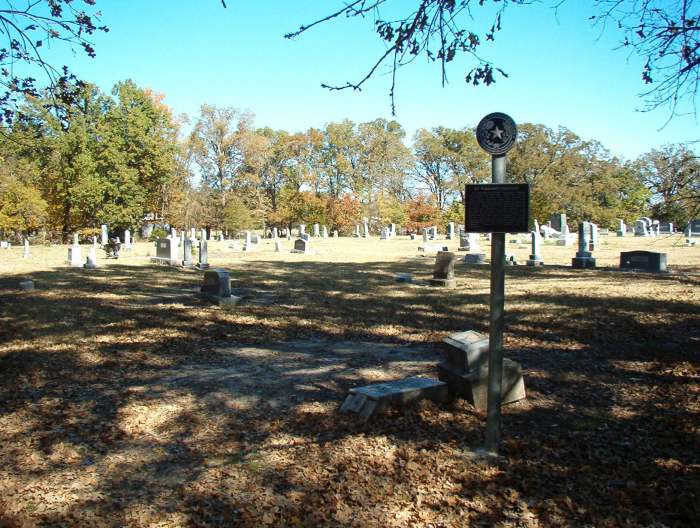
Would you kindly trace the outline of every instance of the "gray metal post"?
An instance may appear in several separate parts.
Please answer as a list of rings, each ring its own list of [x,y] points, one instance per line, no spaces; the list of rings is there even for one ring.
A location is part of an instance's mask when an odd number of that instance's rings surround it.
[[[505,233],[493,233],[491,245],[491,266],[490,289],[491,293],[490,306],[490,321],[489,344],[487,414],[485,449],[491,453],[497,453],[500,442],[501,398],[502,386],[503,351],[504,305]],[[492,183],[505,183],[506,161],[505,154],[492,156]]]

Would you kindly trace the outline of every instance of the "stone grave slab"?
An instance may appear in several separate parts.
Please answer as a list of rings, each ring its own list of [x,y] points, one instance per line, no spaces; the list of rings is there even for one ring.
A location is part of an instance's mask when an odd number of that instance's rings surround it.
[[[350,389],[349,393],[339,411],[346,413],[356,413],[362,420],[367,420],[373,416],[385,412],[391,408],[401,407],[425,399],[440,402],[448,401],[448,388],[446,383],[431,378],[411,377],[391,382],[374,384]]]
[[[654,272],[667,272],[667,253],[637,250],[639,251],[620,252],[620,270],[628,270]]]
[[[200,295],[205,299],[213,302],[219,305],[234,305],[238,303],[240,298],[232,295],[231,292],[230,278],[228,272],[222,269],[211,270],[205,271],[203,284],[200,290]]]
[[[448,384],[450,396],[460,397],[465,399],[477,409],[486,411],[487,407],[488,381],[488,364],[470,372],[459,373],[445,363],[438,364],[439,379]],[[524,381],[520,364],[504,357],[503,364],[502,405],[504,405],[518,401],[526,398]]]
[[[475,331],[466,331],[450,335],[442,340],[442,346],[443,355],[448,363],[459,370],[467,372],[478,368],[487,363],[488,359],[489,343],[489,336]]]

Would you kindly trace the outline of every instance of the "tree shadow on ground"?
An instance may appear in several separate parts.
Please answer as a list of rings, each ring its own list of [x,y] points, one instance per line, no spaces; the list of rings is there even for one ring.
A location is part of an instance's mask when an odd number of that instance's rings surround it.
[[[419,280],[430,277],[432,258],[362,264],[303,261],[238,262],[230,268],[234,289],[245,296],[242,305],[229,312],[210,306],[196,297],[202,273],[190,270],[116,264],[94,271],[63,269],[30,274],[38,288],[34,293],[16,290],[17,276],[0,278],[0,372],[0,425],[4,435],[0,456],[12,486],[0,501],[0,513],[16,499],[21,517],[48,524],[69,523],[90,513],[110,524],[149,523],[149,508],[175,515],[192,524],[260,524],[267,513],[277,523],[343,524],[343,503],[356,511],[356,523],[395,524],[398,504],[383,510],[377,506],[391,485],[397,501],[413,505],[409,525],[430,511],[447,524],[454,514],[475,524],[491,524],[529,515],[542,524],[694,524],[698,519],[698,423],[700,305],[692,295],[660,302],[651,291],[626,291],[629,284],[646,283],[661,287],[699,285],[695,276],[631,274],[558,268],[508,270],[506,355],[524,364],[529,401],[504,408],[503,460],[484,464],[458,455],[480,444],[484,417],[460,401],[452,406],[425,405],[393,413],[366,425],[334,413],[346,389],[368,381],[363,369],[388,369],[411,361],[402,353],[378,357],[360,351],[332,356],[323,343],[370,341],[421,347],[419,366],[436,359],[435,343],[451,331],[488,330],[488,267],[459,266],[456,291],[395,283],[394,274],[409,272]],[[43,500],[17,484],[40,480],[59,490],[79,474],[87,479],[57,512],[31,509]],[[235,345],[252,350],[266,343],[268,353],[221,353]],[[288,345],[301,339],[318,343],[318,347],[302,351]],[[272,405],[289,395],[287,405]],[[416,491],[427,487],[424,500]]]

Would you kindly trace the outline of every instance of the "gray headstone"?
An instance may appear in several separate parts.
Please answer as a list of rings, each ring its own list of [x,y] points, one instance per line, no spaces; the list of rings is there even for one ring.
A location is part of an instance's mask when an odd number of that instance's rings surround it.
[[[561,232],[564,225],[567,225],[567,221],[566,214],[560,213],[556,213],[551,216],[550,220],[552,228],[557,231]]]
[[[655,272],[662,272],[667,271],[667,257],[666,253],[646,251],[632,251],[628,252],[621,252],[620,257],[620,269],[625,270],[631,270]]]
[[[539,235],[536,231],[531,231],[531,253],[528,260],[525,262],[529,266],[538,266],[543,265],[543,261],[541,255],[540,249],[541,245],[541,239]]]
[[[620,219],[618,221],[617,236],[620,237],[624,237],[626,233],[627,228],[626,227],[624,220]]]
[[[177,239],[167,238],[158,238],[155,243],[156,249],[156,257],[151,259],[153,262],[177,266],[181,265],[181,260],[178,256],[178,251]]]
[[[596,268],[596,262],[590,251],[590,240],[591,228],[589,222],[583,222],[579,224],[578,237],[578,250],[575,257],[572,260],[572,267],[577,269],[588,268]]]
[[[347,397],[340,409],[341,413],[356,413],[361,419],[366,420],[393,407],[401,407],[420,400],[427,399],[438,402],[448,401],[448,386],[443,382],[428,378],[412,377],[405,379],[360,387],[350,389]]]
[[[186,238],[183,241],[183,255],[182,266],[189,267],[193,265],[192,258],[192,240]]]
[[[635,222],[634,229],[634,233],[635,237],[646,237],[651,235],[648,230],[649,228],[646,223],[644,219],[640,219]]]
[[[198,263],[197,267],[200,269],[209,269],[208,258],[208,250],[207,241],[205,237],[199,241],[199,246]]]
[[[310,244],[309,240],[300,238],[295,240],[293,252],[296,253],[310,253],[311,251]]]
[[[454,272],[454,267],[457,257],[453,252],[440,251],[437,255],[433,271],[433,277],[429,282],[432,286],[455,287],[456,283]]]

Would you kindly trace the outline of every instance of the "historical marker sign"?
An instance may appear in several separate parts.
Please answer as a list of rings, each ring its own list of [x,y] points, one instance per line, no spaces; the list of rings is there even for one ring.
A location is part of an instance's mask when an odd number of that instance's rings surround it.
[[[529,184],[478,184],[476,185],[466,185],[465,190],[466,201],[465,214],[465,232],[480,233],[524,233],[529,232]]]

